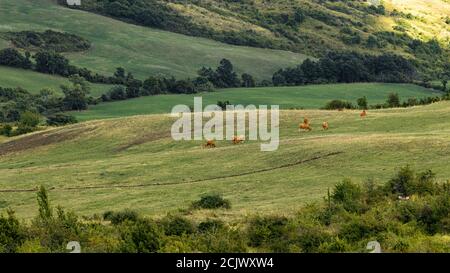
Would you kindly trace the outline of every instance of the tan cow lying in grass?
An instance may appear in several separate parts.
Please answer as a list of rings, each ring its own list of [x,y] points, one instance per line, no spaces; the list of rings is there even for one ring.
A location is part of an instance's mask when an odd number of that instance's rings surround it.
[[[207,140],[207,143],[202,146],[205,148],[216,148],[216,145],[214,140]]]
[[[328,121],[327,123],[326,121],[322,123],[322,126],[323,130],[328,130],[329,128],[329,126]]]
[[[232,141],[234,145],[235,144],[239,144],[244,142],[245,138],[244,136],[234,136]]]
[[[303,122],[304,123],[299,124],[299,131],[302,130],[311,131],[312,129],[310,125],[309,121],[306,117]]]

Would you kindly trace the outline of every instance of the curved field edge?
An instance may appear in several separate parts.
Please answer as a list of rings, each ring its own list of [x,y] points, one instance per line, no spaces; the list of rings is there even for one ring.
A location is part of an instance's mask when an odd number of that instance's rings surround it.
[[[86,111],[72,113],[79,120],[83,121],[96,119],[115,118],[127,116],[153,114],[170,113],[172,108],[178,104],[193,105],[194,97],[202,97],[204,106],[211,104],[215,104],[219,101],[227,101],[235,105],[239,104],[246,105],[252,104],[257,105],[279,105],[281,109],[316,109],[324,107],[326,103],[334,99],[346,100],[355,104],[357,99],[361,97],[366,96],[370,104],[384,103],[390,93],[398,93],[402,101],[411,98],[419,98],[433,96],[441,96],[440,92],[435,91],[411,84],[362,83],[356,83],[354,84],[339,84],[317,85],[286,87],[242,88],[218,90],[214,92],[203,93],[187,95],[163,95],[144,97],[129,100],[104,103],[91,107]]]

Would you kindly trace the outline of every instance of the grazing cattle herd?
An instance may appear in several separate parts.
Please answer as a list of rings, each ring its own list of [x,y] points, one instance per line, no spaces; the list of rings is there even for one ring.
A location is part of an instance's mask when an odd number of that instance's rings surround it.
[[[299,132],[300,131],[305,131],[309,132],[313,130],[312,129],[310,122],[308,118],[304,118],[303,123],[300,123],[298,127]],[[232,142],[232,143],[236,145],[237,144],[243,143],[245,139],[245,136],[234,136]],[[207,140],[206,144],[203,145],[204,148],[216,148],[216,145],[214,140]],[[326,120],[322,123],[322,127],[325,131],[329,129],[329,124]],[[364,118],[367,116],[367,112],[368,111],[364,110],[360,113],[360,118]]]

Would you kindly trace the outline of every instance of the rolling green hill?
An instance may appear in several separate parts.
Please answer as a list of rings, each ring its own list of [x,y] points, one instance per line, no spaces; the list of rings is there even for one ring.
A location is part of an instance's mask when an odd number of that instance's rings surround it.
[[[45,88],[49,88],[53,90],[58,93],[61,93],[60,86],[65,85],[70,86],[68,79],[62,77],[39,73],[28,70],[18,69],[2,66],[0,66],[0,87],[9,87],[13,88],[17,87],[21,87],[33,94],[37,93],[41,90]],[[98,97],[107,92],[112,86],[104,84],[90,84],[91,90],[90,96]]]
[[[202,96],[205,104],[215,104],[219,101],[228,101],[233,104],[280,105],[281,109],[301,108],[308,109],[316,109],[324,107],[327,102],[334,99],[348,100],[355,103],[358,98],[366,96],[370,104],[384,103],[389,93],[398,93],[401,99],[405,100],[412,97],[418,98],[441,95],[441,93],[431,91],[415,85],[407,84],[358,83],[356,84],[345,84],[317,85],[292,87],[243,88],[220,90],[215,92],[203,93],[191,95],[162,95],[138,98],[130,100],[105,103],[90,107],[88,111],[76,112],[72,113],[80,120],[86,120],[99,119],[137,115],[165,113],[169,113],[174,106],[178,104],[193,105],[193,96]]]
[[[113,209],[132,208],[149,215],[161,215],[187,207],[202,194],[213,192],[221,193],[232,202],[232,210],[204,211],[194,212],[190,217],[218,216],[227,219],[239,218],[249,214],[291,213],[308,202],[321,201],[325,190],[346,177],[359,183],[372,176],[378,182],[387,181],[399,167],[408,164],[419,170],[431,169],[436,172],[438,181],[446,181],[450,176],[448,162],[450,158],[450,102],[444,102],[419,107],[370,111],[367,119],[361,119],[358,111],[344,111],[294,110],[282,112],[280,119],[280,148],[274,152],[260,152],[260,142],[249,142],[239,145],[233,145],[227,141],[219,141],[216,149],[201,149],[201,143],[193,141],[175,142],[170,136],[170,128],[174,120],[166,115],[153,115],[86,122],[10,139],[0,145],[0,199],[4,205],[14,208],[20,217],[31,217],[37,209],[34,190],[38,185],[45,185],[50,191],[50,197],[55,205],[59,204],[80,214],[90,215]],[[310,133],[298,132],[297,125],[305,117],[310,118],[314,130]],[[321,131],[320,124],[326,120],[330,125],[330,131]]]
[[[450,28],[449,24],[450,4],[444,0],[433,0],[429,1],[417,0],[395,1],[389,0],[351,1],[304,0],[270,1],[253,0],[247,1],[228,1],[206,0],[173,1],[137,0],[132,2],[119,0],[85,0],[83,5],[78,8],[136,23],[191,35],[206,37],[234,44],[290,50],[316,56],[322,56],[330,50],[353,50],[375,54],[382,52],[391,52],[417,59],[424,71],[433,71],[449,59]],[[438,44],[445,50],[435,49]]]
[[[75,34],[87,39],[92,43],[92,48],[88,52],[66,54],[73,64],[84,67],[106,75],[112,75],[116,67],[122,66],[139,78],[144,78],[150,75],[161,74],[168,76],[185,77],[194,76],[197,70],[204,66],[216,67],[219,61],[223,58],[230,59],[236,67],[237,71],[251,73],[260,79],[269,77],[279,68],[298,64],[304,59],[305,55],[283,51],[245,47],[232,46],[206,39],[191,37],[173,33],[129,24],[87,12],[72,10],[56,5],[52,0],[38,0],[34,1],[20,0],[14,1],[0,0],[0,31],[20,31],[31,30],[42,31],[48,29]],[[5,47],[8,43],[0,38],[0,47]]]

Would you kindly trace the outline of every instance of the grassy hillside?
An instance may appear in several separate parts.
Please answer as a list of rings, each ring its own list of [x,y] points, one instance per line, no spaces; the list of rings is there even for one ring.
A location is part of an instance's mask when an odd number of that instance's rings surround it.
[[[361,119],[358,111],[334,111],[302,110],[282,112],[280,122],[281,144],[276,152],[261,152],[259,142],[250,142],[235,146],[226,141],[218,142],[218,149],[202,149],[199,142],[174,142],[169,135],[173,119],[165,115],[153,115],[87,122],[16,138],[0,144],[0,199],[3,206],[12,206],[21,217],[31,217],[37,209],[33,189],[40,185],[47,186],[54,204],[59,204],[80,214],[90,215],[113,209],[132,208],[149,215],[159,215],[185,207],[205,193],[220,192],[233,203],[230,211],[196,212],[190,217],[222,216],[226,219],[241,217],[249,213],[267,214],[272,212],[289,213],[309,202],[322,200],[324,192],[346,176],[359,183],[373,176],[377,182],[386,181],[395,173],[398,167],[408,164],[417,169],[423,170],[430,168],[436,172],[438,181],[446,181],[450,176],[448,162],[450,158],[450,103],[443,102],[420,107],[371,111],[366,119]],[[311,119],[314,129],[311,133],[297,132],[297,125],[305,116]],[[325,132],[319,129],[323,120],[329,121],[330,130]]]
[[[195,75],[197,70],[204,66],[216,67],[221,58],[228,58],[233,62],[239,72],[248,72],[253,74],[258,78],[269,78],[278,68],[295,65],[301,62],[305,57],[304,55],[282,51],[233,46],[205,39],[191,37],[153,29],[132,25],[90,13],[68,9],[57,5],[52,0],[38,0],[34,1],[20,0],[14,1],[0,0],[0,31],[18,31],[31,30],[42,31],[48,29],[75,34],[87,39],[92,42],[92,47],[88,52],[66,54],[75,65],[86,67],[94,71],[107,75],[111,75],[117,67],[121,66],[132,72],[139,78],[142,78],[159,73],[170,76],[186,77]],[[8,43],[0,38],[0,47],[5,47]]]
[[[71,84],[67,79],[62,77],[39,73],[28,70],[18,69],[2,66],[0,66],[0,87],[9,87],[13,88],[17,87],[21,87],[29,91],[30,93],[35,94],[41,90],[45,88],[49,88],[57,92],[61,93],[60,88],[61,85],[65,85],[70,86]],[[98,84],[90,84],[91,90],[90,95],[97,97],[107,92],[111,87],[110,85]]]
[[[449,57],[450,28],[449,24],[450,4],[445,0],[369,1],[348,1],[306,0],[271,1],[252,0],[248,1],[225,1],[209,0],[167,1],[139,0],[131,2],[116,0],[85,0],[83,5],[78,8],[136,23],[191,35],[211,38],[228,43],[291,50],[317,56],[321,56],[330,50],[353,50],[377,54],[381,52],[392,52],[418,59],[425,70],[433,70],[433,66],[440,65]],[[447,50],[447,52],[435,51],[434,40]]]
[[[327,102],[334,99],[338,99],[347,100],[355,103],[358,98],[365,96],[368,98],[369,104],[376,104],[385,102],[389,93],[398,93],[401,98],[405,100],[413,97],[417,98],[440,95],[441,94],[415,85],[402,84],[362,83],[352,84],[314,85],[309,86],[289,87],[244,88],[221,90],[214,92],[191,95],[163,95],[147,97],[123,101],[105,103],[90,107],[87,111],[73,113],[80,120],[87,120],[148,114],[163,113],[169,113],[174,106],[178,104],[193,105],[193,96],[202,96],[205,104],[215,104],[219,101],[229,101],[233,104],[241,104],[245,105],[252,104],[259,105],[263,104],[268,105],[273,104],[280,105],[281,109],[289,109],[293,108],[300,109],[316,109],[324,107]]]

